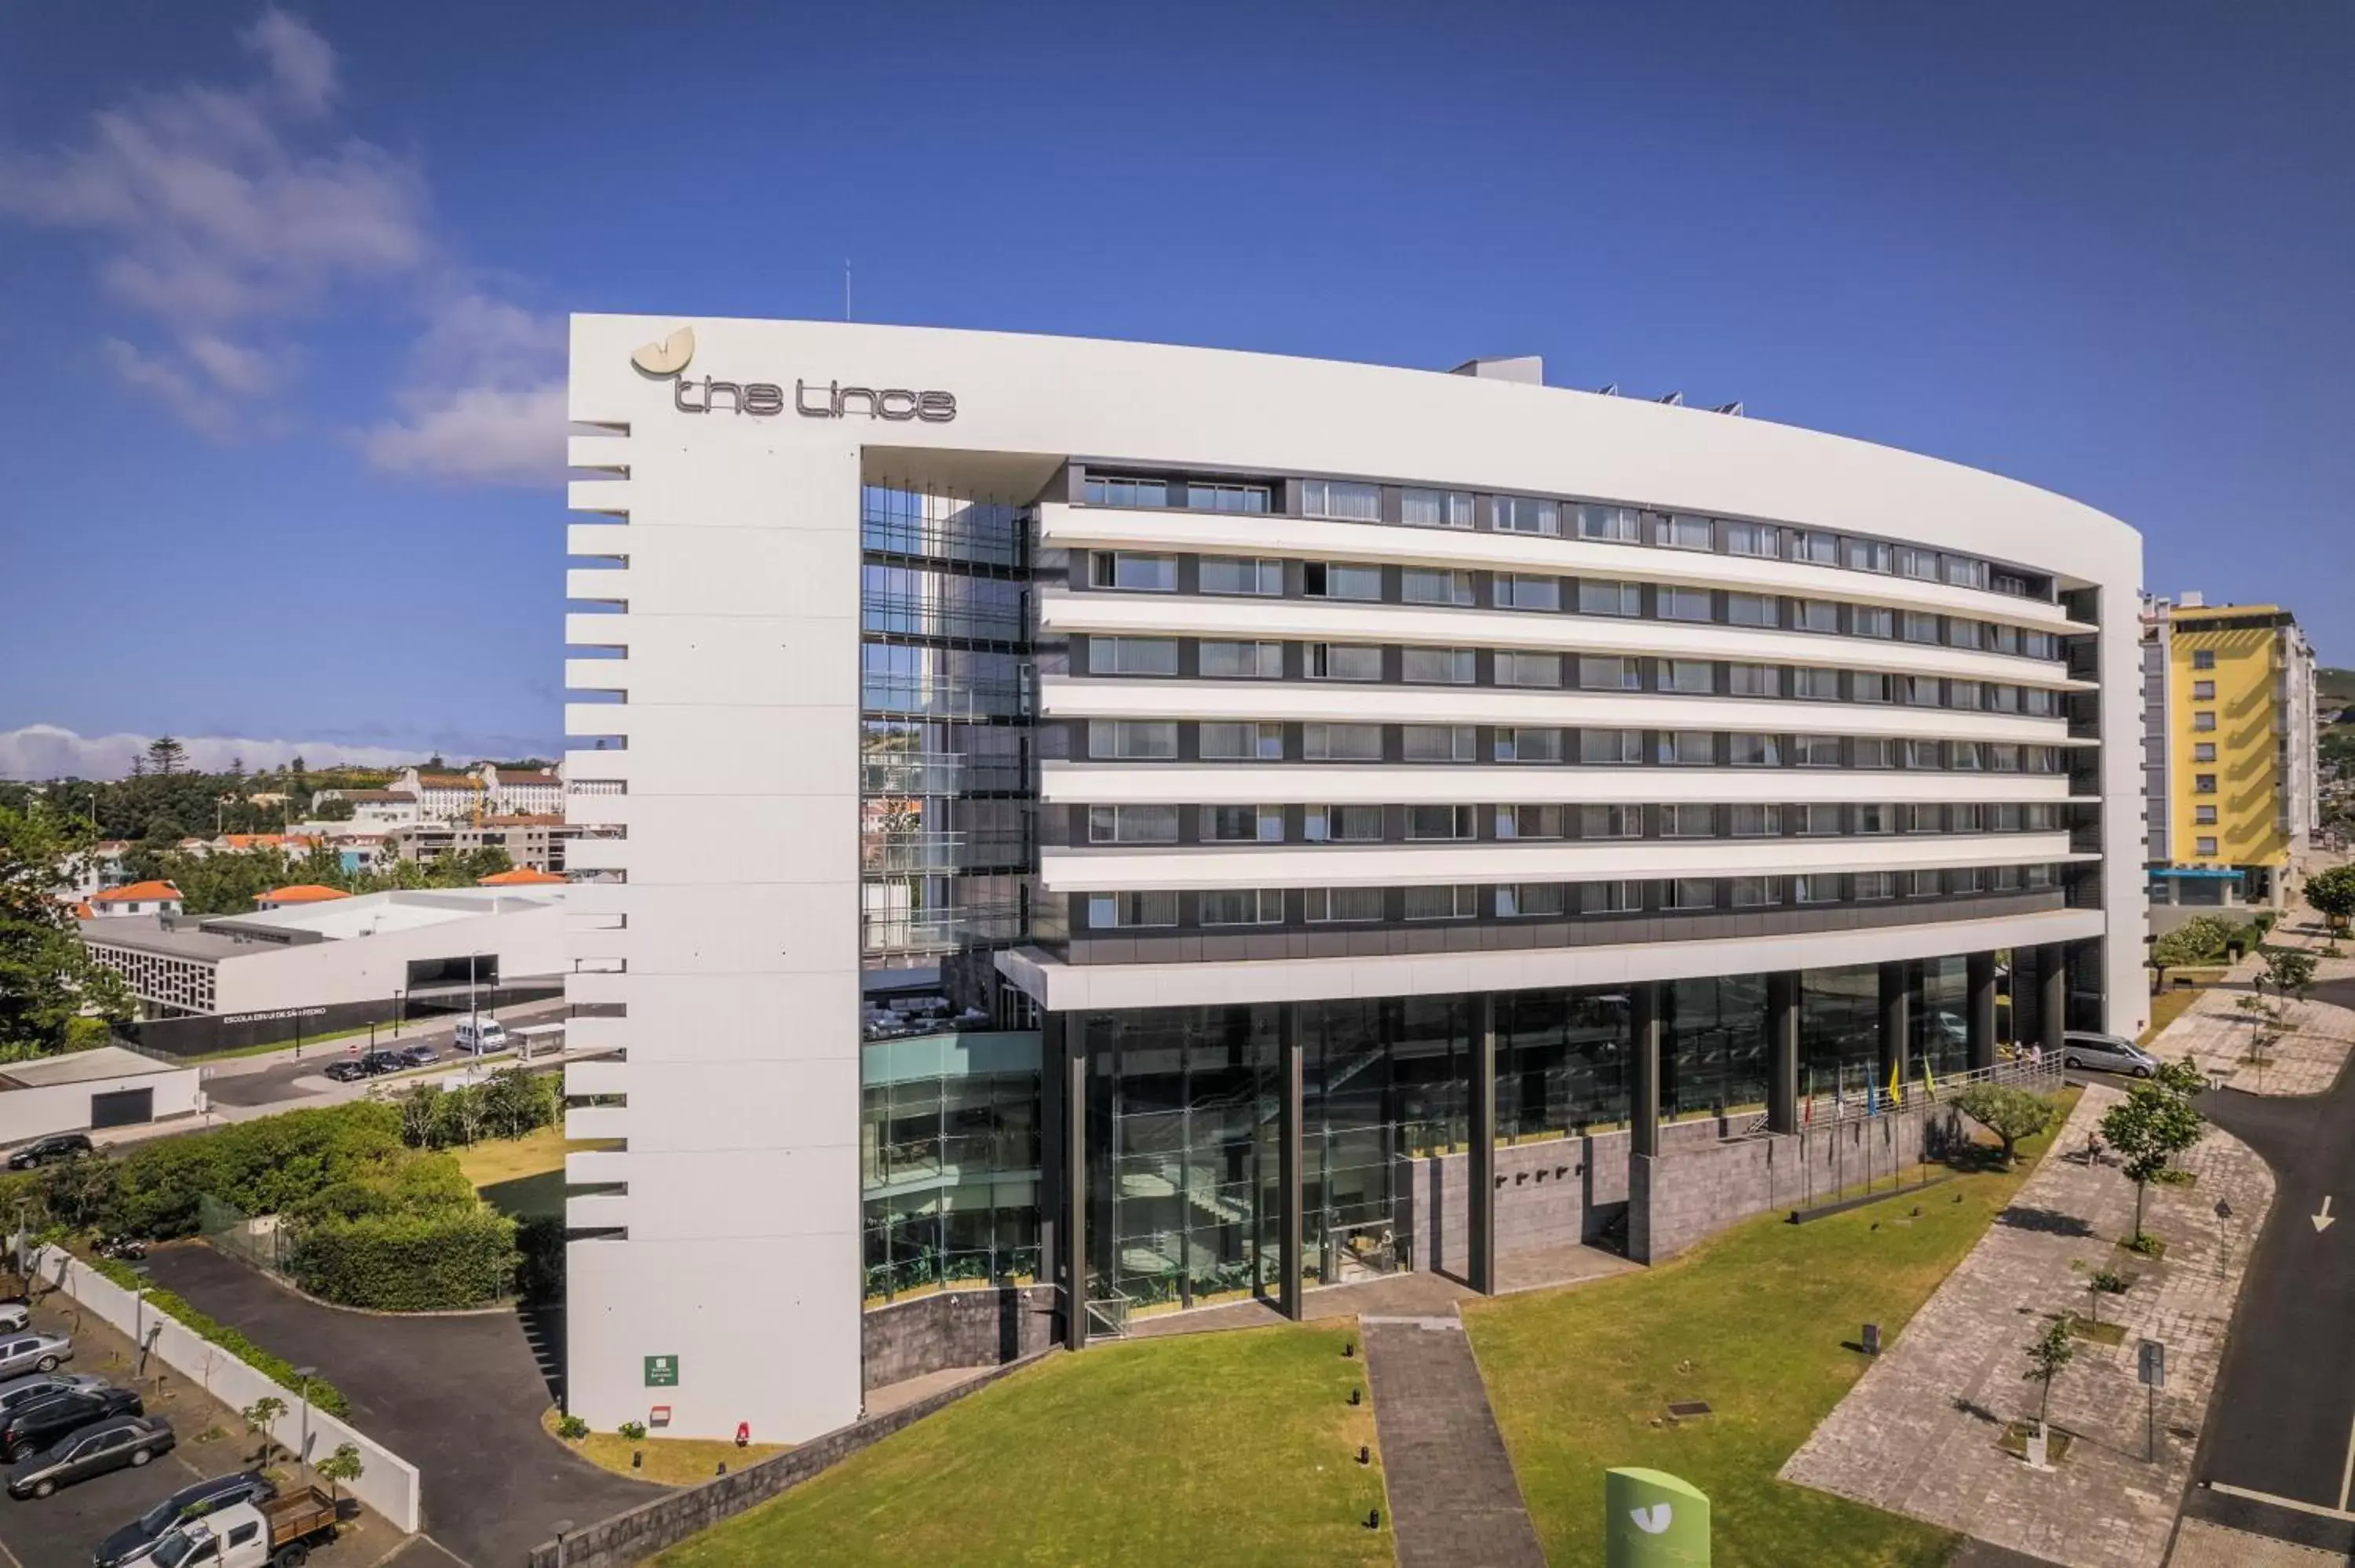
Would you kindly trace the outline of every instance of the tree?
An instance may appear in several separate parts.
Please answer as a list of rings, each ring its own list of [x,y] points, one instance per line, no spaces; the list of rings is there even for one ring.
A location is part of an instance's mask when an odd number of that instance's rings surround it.
[[[2012,1086],[1984,1083],[1970,1085],[1952,1101],[1955,1107],[1997,1136],[2001,1140],[2004,1163],[2008,1169],[2015,1162],[2017,1143],[2047,1129],[2053,1118],[2053,1106],[2045,1098]]]
[[[2145,1251],[2148,1240],[2143,1231],[2144,1203],[2147,1187],[2177,1155],[2193,1147],[2200,1138],[2205,1120],[2192,1104],[2171,1086],[2151,1081],[2131,1086],[2125,1102],[2113,1107],[2102,1118],[2101,1133],[2111,1148],[2125,1159],[2125,1174],[2135,1182],[2137,1197],[2134,1233],[2128,1245]]]
[[[351,800],[341,798],[321,800],[314,798],[309,814],[313,820],[323,821],[347,821],[353,820],[357,809]]]
[[[20,1055],[48,1054],[83,1043],[102,1043],[108,1025],[129,1021],[132,1000],[121,977],[95,961],[80,939],[70,909],[56,896],[59,882],[76,874],[91,846],[87,832],[44,807],[27,811],[0,809],[0,1049]]]
[[[188,766],[185,746],[176,738],[167,735],[153,740],[146,749],[145,758],[149,771],[165,778],[185,771]]]
[[[348,1484],[361,1478],[366,1470],[357,1446],[347,1441],[338,1445],[330,1456],[315,1467],[317,1476],[330,1482],[331,1500],[339,1500],[337,1483]]]
[[[2023,1348],[2028,1361],[2024,1380],[2041,1383],[2038,1425],[2046,1425],[2051,1384],[2060,1373],[2073,1361],[2076,1352],[2074,1339],[2065,1319],[2054,1319],[2040,1337]]]
[[[2268,980],[2277,993],[2293,996],[2302,1001],[2306,991],[2314,981],[2318,962],[2313,956],[2296,949],[2267,947],[2260,949]]]
[[[2208,1087],[2206,1076],[2194,1058],[2188,1054],[2176,1063],[2161,1063],[2151,1081],[2189,1101]]]
[[[2309,877],[2305,885],[2304,896],[2309,907],[2321,914],[2335,930],[2344,931],[2355,914],[2355,863],[2330,867]]]
[[[286,1414],[288,1407],[283,1400],[275,1395],[264,1395],[242,1409],[239,1414],[250,1429],[260,1436],[261,1444],[260,1462],[267,1466],[276,1446],[272,1429],[275,1422]]]
[[[2187,926],[2169,931],[2156,939],[2151,948],[2151,962],[2162,970],[2209,962],[2221,954],[2221,948],[2211,949],[2206,939],[2206,933]]]

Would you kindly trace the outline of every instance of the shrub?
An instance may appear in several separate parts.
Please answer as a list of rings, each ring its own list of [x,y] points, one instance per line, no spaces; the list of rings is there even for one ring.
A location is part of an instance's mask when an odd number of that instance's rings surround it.
[[[1968,1086],[1953,1102],[1962,1112],[1986,1127],[2000,1139],[2006,1166],[2015,1162],[2017,1143],[2044,1130],[2053,1120],[2056,1107],[2048,1100],[2015,1087],[1984,1083]]]
[[[567,1414],[557,1422],[557,1432],[559,1436],[568,1440],[577,1441],[589,1436],[590,1427],[584,1417]]]
[[[413,1311],[473,1308],[496,1298],[514,1281],[517,1261],[515,1221],[478,1204],[471,1208],[444,1208],[422,1213],[384,1213],[323,1220],[300,1227],[287,1271],[303,1289],[327,1301],[379,1310]]]
[[[516,1292],[523,1300],[538,1303],[561,1301],[565,1294],[567,1221],[560,1215],[539,1215],[519,1222],[516,1238],[518,1255],[516,1277]]]
[[[642,1441],[646,1436],[648,1430],[645,1423],[633,1420],[622,1423],[617,1429],[619,1436],[631,1442]]]
[[[291,1362],[259,1347],[236,1330],[218,1323],[168,1290],[151,1288],[146,1293],[146,1304],[291,1391],[302,1383]],[[317,1408],[344,1419],[351,1414],[347,1400],[332,1383],[314,1376],[308,1381],[309,1400]],[[112,1260],[84,1257],[82,1261],[112,1283],[135,1292],[144,1282],[129,1266]]]

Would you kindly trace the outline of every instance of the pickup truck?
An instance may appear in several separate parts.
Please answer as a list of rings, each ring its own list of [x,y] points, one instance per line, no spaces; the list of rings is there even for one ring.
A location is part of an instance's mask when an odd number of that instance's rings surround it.
[[[149,1560],[155,1568],[302,1568],[313,1549],[335,1539],[338,1516],[336,1506],[327,1494],[312,1486],[256,1503],[238,1503],[181,1525],[156,1546]]]

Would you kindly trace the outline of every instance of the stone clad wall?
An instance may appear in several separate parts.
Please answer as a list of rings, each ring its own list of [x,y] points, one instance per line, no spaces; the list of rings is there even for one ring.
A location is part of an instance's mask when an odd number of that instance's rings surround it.
[[[948,1368],[994,1366],[1036,1353],[1052,1343],[1057,1294],[1054,1286],[1036,1285],[944,1291],[868,1309],[863,1321],[864,1390],[871,1390]]]

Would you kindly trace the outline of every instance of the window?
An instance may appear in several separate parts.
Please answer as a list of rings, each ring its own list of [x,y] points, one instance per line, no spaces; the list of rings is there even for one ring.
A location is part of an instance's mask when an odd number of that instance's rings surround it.
[[[1988,771],[2001,773],[2018,773],[2020,768],[2019,748],[2017,745],[2005,743],[1989,743],[1985,747]]]
[[[1858,737],[1854,742],[1853,765],[1859,768],[1891,768],[1897,766],[1895,742],[1888,737]]]
[[[1475,651],[1468,649],[1405,648],[1401,653],[1401,679],[1408,683],[1472,684],[1476,677],[1476,663]]]
[[[1560,653],[1499,652],[1495,658],[1495,683],[1499,686],[1540,687],[1560,687],[1562,677],[1562,657]]]
[[[1949,681],[1947,689],[1949,706],[1962,710],[1978,710],[1984,706],[1985,688],[1979,682]]]
[[[1577,537],[1593,541],[1636,543],[1640,537],[1639,514],[1633,508],[1583,503],[1576,509]]]
[[[1088,925],[1094,929],[1176,927],[1178,920],[1178,895],[1172,891],[1088,895],[1087,898]]]
[[[1729,737],[1729,759],[1733,766],[1751,767],[1780,767],[1782,763],[1782,747],[1780,736],[1736,734]]]
[[[1779,879],[1767,877],[1737,877],[1731,880],[1731,905],[1735,907],[1758,907],[1777,905],[1781,902]]]
[[[1403,917],[1411,920],[1470,918],[1477,914],[1477,889],[1470,885],[1439,885],[1435,886],[1410,886],[1403,891]]]
[[[1780,666],[1765,664],[1736,663],[1729,666],[1729,690],[1732,694],[1744,696],[1778,697],[1782,694],[1782,670]]]
[[[1802,667],[1795,670],[1793,695],[1802,700],[1836,701],[1839,699],[1839,683],[1838,671]]]
[[[1728,550],[1731,555],[1766,558],[1779,558],[1781,555],[1781,530],[1773,524],[1731,521],[1727,525]]]
[[[1780,836],[1783,831],[1781,805],[1775,804],[1735,803],[1730,807],[1730,831],[1734,837],[1763,837]]]
[[[2019,884],[2019,867],[2011,865],[1992,868],[1992,887],[1998,891],[2016,890]]]
[[[1908,897],[1937,897],[1944,892],[1944,879],[1942,874],[1935,870],[1895,874],[1899,895]]]
[[[1578,590],[1578,609],[1584,614],[1637,618],[1642,612],[1641,585],[1633,582],[1599,579],[1582,579]]]
[[[1812,804],[1799,808],[1798,831],[1804,836],[1838,836],[1842,832],[1843,808],[1835,804]]]
[[[1975,833],[1983,831],[1983,812],[1979,803],[1955,803],[1947,808],[1948,815],[1947,831],[1955,833]]]
[[[2215,699],[2216,683],[2211,680],[2194,682],[2191,694],[2194,701],[2211,701]]]
[[[1903,743],[1904,766],[1911,769],[1939,769],[1943,762],[1940,744],[1934,740],[1910,739]]]
[[[1520,497],[1497,496],[1492,498],[1492,521],[1496,531],[1556,536],[1560,532],[1559,506],[1554,501]]]
[[[2200,649],[2192,651],[2192,668],[2196,671],[2213,671],[2216,667],[2216,653],[2214,650]]]
[[[1657,760],[1663,765],[1688,766],[1712,766],[1715,761],[1715,736],[1711,731],[1659,731],[1657,739]]]
[[[2027,715],[2036,716],[2050,716],[2056,713],[2058,694],[2043,688],[2021,688],[2021,711]]]
[[[1859,835],[1876,836],[1894,832],[1894,810],[1891,805],[1865,803],[1851,807],[1853,832]]]
[[[2194,794],[2212,794],[2217,792],[2217,774],[2195,774],[2194,780]]]
[[[1579,686],[1582,690],[1597,691],[1606,690],[1640,691],[1642,683],[1640,662],[1636,659],[1582,656],[1578,659],[1576,671]]]
[[[1379,522],[1380,493],[1378,485],[1322,480],[1306,480],[1301,486],[1301,509],[1304,516],[1362,522]]]
[[[1497,574],[1494,580],[1494,601],[1496,608],[1553,611],[1561,609],[1561,582],[1556,577],[1515,574]]]
[[[1859,901],[1886,900],[1894,897],[1893,875],[1888,872],[1859,873],[1853,878],[1853,896]]]
[[[1838,559],[1838,541],[1835,535],[1820,532],[1796,532],[1792,535],[1790,558],[1796,561],[1836,566]]]
[[[2009,714],[2020,711],[2020,689],[2015,686],[2001,684],[1991,684],[1987,687],[1989,707],[1992,711]]]
[[[1495,810],[1496,836],[1499,840],[1558,840],[1565,836],[1566,810],[1562,806],[1547,804],[1525,804],[1521,805],[1498,805]]]
[[[1678,878],[1667,884],[1668,897],[1663,907],[1678,911],[1704,910],[1715,907],[1717,901],[1716,885],[1713,880]]]
[[[1840,897],[1840,877],[1835,874],[1798,875],[1793,879],[1794,902],[1800,905],[1837,903]]]
[[[1840,736],[1824,735],[1798,735],[1793,740],[1794,760],[1797,766],[1805,768],[1836,768],[1841,766],[1843,747]]]
[[[1232,513],[1265,514],[1269,509],[1270,492],[1267,486],[1188,481],[1186,486],[1186,504],[1188,509]]]
[[[1580,731],[1580,759],[1582,764],[1632,765],[1642,762],[1643,731],[1636,729],[1589,729]]]
[[[1338,599],[1378,601],[1382,598],[1380,567],[1311,561],[1303,565],[1304,595]]]
[[[2060,753],[2058,748],[2047,747],[2024,747],[2022,752],[2024,771],[2038,774],[2050,774],[2060,770]]]
[[[1715,806],[1710,804],[1689,803],[1668,803],[1658,807],[1661,837],[1666,838],[1709,838],[1716,835]]]
[[[1281,924],[1284,919],[1284,895],[1281,889],[1206,891],[1199,895],[1199,921],[1203,927]]]
[[[1689,660],[1665,660],[1660,662],[1658,675],[1659,689],[1664,692],[1705,694],[1714,694],[1716,684],[1716,667],[1711,662]]]
[[[1093,806],[1089,809],[1089,842],[1092,843],[1176,843],[1178,838],[1178,807],[1163,805],[1127,805],[1124,806]]]
[[[1401,600],[1406,603],[1469,606],[1476,602],[1471,572],[1432,568],[1406,567],[1401,570]]]
[[[1206,641],[1199,645],[1199,668],[1201,677],[1215,679],[1280,679],[1283,674],[1283,644],[1274,641],[1256,642]]]
[[[1471,529],[1474,524],[1474,499],[1469,493],[1417,489],[1402,491],[1401,498],[1401,521],[1407,525],[1432,528]]]
[[[1199,588],[1203,594],[1280,597],[1283,592],[1283,563],[1278,559],[1217,556],[1203,556],[1199,563]]]
[[[1592,840],[1638,839],[1642,837],[1641,807],[1629,805],[1587,804],[1580,808],[1581,838]]]
[[[1911,834],[1937,834],[1943,830],[1944,808],[1934,804],[1908,804],[1900,808],[1901,832]]]
[[[1099,551],[1091,556],[1091,584],[1097,588],[1173,593],[1177,587],[1177,563],[1174,556]]]
[[[1966,649],[1977,649],[1982,647],[1984,628],[1980,621],[1959,617],[1947,620],[1947,641],[1950,646]]]
[[[1568,885],[1557,884],[1501,885],[1497,889],[1497,914],[1504,918],[1564,915],[1568,907]]]
[[[1948,556],[1945,561],[1945,579],[1950,585],[1982,589],[1989,586],[1991,568],[1987,562]]]
[[[2032,864],[2023,868],[2023,886],[2030,888],[2044,888],[2052,885],[2053,867],[2049,864]]]
[[[1881,542],[1851,538],[1848,543],[1848,566],[1852,569],[1886,573],[1892,570],[1893,563],[1891,546]]]
[[[1728,623],[1739,626],[1772,628],[1780,626],[1779,599],[1774,596],[1735,592],[1728,595]]]
[[[1309,723],[1304,726],[1304,758],[1311,761],[1380,761],[1382,753],[1382,729],[1380,725]]]
[[[1468,805],[1411,805],[1406,810],[1406,837],[1410,840],[1472,840],[1477,837],[1475,809]]]
[[[2211,836],[2202,836],[2195,839],[2195,853],[2201,856],[2215,856],[2218,853],[2218,839]]]
[[[1306,679],[1353,682],[1380,682],[1382,677],[1382,651],[1380,646],[1313,643],[1303,645],[1303,673]]]
[[[1409,725],[1402,726],[1402,758],[1410,762],[1471,762],[1476,760],[1476,730],[1471,726]]]
[[[1199,726],[1199,757],[1204,760],[1258,760],[1279,761],[1284,759],[1283,728],[1281,725],[1225,722],[1205,722]]]
[[[2196,732],[2213,732],[2217,726],[2217,715],[2214,710],[2199,710],[2194,712],[2192,728]]]
[[[2196,826],[2212,826],[2218,823],[2218,807],[2212,804],[2194,806]]]
[[[1378,921],[1382,917],[1382,890],[1379,888],[1311,888],[1304,891],[1305,918],[1311,923]]]
[[[1703,622],[1713,620],[1710,590],[1687,588],[1661,587],[1656,592],[1658,619]]]
[[[1796,630],[1819,633],[1837,633],[1839,630],[1839,606],[1834,601],[1812,599],[1795,600],[1794,625]]]
[[[1382,808],[1378,805],[1309,805],[1304,811],[1304,841],[1309,842],[1377,842],[1382,840]]]
[[[1902,617],[1902,636],[1905,641],[1917,643],[1934,644],[1940,641],[1939,617],[1934,613],[1907,610]]]
[[[1631,880],[1581,884],[1580,890],[1580,909],[1584,914],[1638,912],[1643,908],[1643,884]]]
[[[1915,675],[1904,677],[1904,700],[1907,705],[1921,707],[1935,707],[1944,705],[1942,683],[1938,677]]]
[[[1947,767],[1955,771],[1984,771],[1982,748],[1979,743],[1958,741],[1949,743]]]
[[[1857,606],[1851,610],[1851,630],[1855,636],[1892,640],[1895,635],[1895,611],[1888,607]]]
[[[2055,634],[2041,631],[2024,631],[2023,636],[2023,653],[2028,657],[2049,660],[2057,660],[2062,656],[2060,638]],[[2195,655],[2195,668],[2213,667],[2199,665]]]
[[[1705,551],[1713,549],[1713,531],[1710,520],[1705,517],[1681,514],[1658,517],[1655,532],[1655,544],[1665,547]]]
[[[1156,639],[1092,636],[1088,644],[1088,673],[1092,675],[1175,676],[1178,672],[1178,644],[1175,639]]]
[[[1137,508],[1141,507],[1158,508],[1167,505],[1167,488],[1166,481],[1090,476],[1085,481],[1084,498],[1091,504]]]
[[[1900,546],[1894,551],[1896,569],[1899,575],[1917,579],[1934,581],[1940,577],[1936,552]]]
[[[1171,721],[1090,720],[1088,733],[1088,747],[1090,758],[1124,760],[1174,759],[1177,755],[1177,725]]]
[[[1969,894],[1978,892],[1982,882],[1978,868],[1955,868],[1946,872],[1945,879],[1945,891],[1951,894]]]
[[[1562,758],[1561,731],[1552,728],[1499,728],[1495,733],[1495,760],[1508,762],[1559,763]]]
[[[1203,842],[1283,842],[1284,836],[1284,808],[1276,805],[1243,805],[1240,806],[1206,806],[1201,809],[1200,830]]]
[[[1988,623],[1986,646],[1992,651],[2007,654],[2017,654],[2019,650],[2019,628],[2005,623]]]

